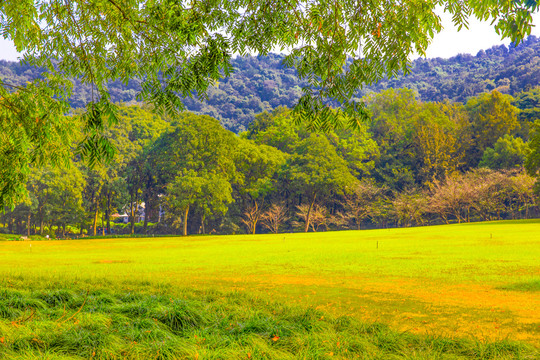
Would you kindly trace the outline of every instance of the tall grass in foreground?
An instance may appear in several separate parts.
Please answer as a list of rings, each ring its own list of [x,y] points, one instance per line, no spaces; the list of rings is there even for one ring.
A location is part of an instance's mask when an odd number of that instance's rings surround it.
[[[143,284],[132,291],[106,289],[85,290],[86,285],[64,289],[54,289],[34,285],[23,290],[23,283],[12,283],[11,287],[3,286],[0,290],[0,358],[7,359],[358,359],[538,359],[540,355],[536,349],[525,344],[506,341],[485,343],[469,339],[452,339],[439,336],[416,335],[396,332],[383,325],[363,323],[351,317],[333,317],[312,308],[288,306],[236,292],[223,293],[211,290],[199,291],[184,289],[171,296],[164,292],[146,292]]]

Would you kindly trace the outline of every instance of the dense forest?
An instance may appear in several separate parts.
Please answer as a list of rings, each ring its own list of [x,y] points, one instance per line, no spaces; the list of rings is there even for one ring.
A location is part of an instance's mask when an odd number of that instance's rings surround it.
[[[359,99],[371,92],[378,92],[390,88],[408,88],[416,92],[420,101],[439,101],[466,102],[469,97],[494,90],[504,94],[515,95],[524,90],[528,90],[540,84],[540,39],[534,36],[530,36],[516,47],[501,45],[480,51],[476,56],[468,55],[460,55],[447,59],[418,59],[412,62],[409,75],[403,74],[364,88],[358,94]],[[301,88],[304,84],[298,79],[296,70],[282,66],[283,55],[272,54],[262,57],[238,57],[233,60],[234,73],[229,77],[224,78],[218,85],[209,89],[206,99],[200,100],[196,97],[183,100],[188,111],[209,115],[219,120],[226,129],[239,133],[246,130],[256,114],[283,106],[291,108],[301,95]],[[14,62],[0,61],[0,77],[12,84],[22,84],[40,76],[40,70]],[[135,79],[126,84],[116,81],[109,85],[112,101],[133,104],[140,89],[140,81]],[[92,96],[90,88],[82,85],[79,81],[73,79],[74,95],[71,100],[72,107],[76,108],[85,106]]]
[[[119,103],[119,124],[106,131],[117,149],[113,162],[89,169],[75,153],[64,167],[33,168],[27,188],[28,195],[24,201],[0,215],[0,232],[30,235],[36,234],[60,237],[103,234],[240,233],[358,229],[368,227],[408,226],[494,219],[510,219],[536,216],[540,213],[535,176],[540,168],[540,108],[539,67],[540,40],[532,36],[517,47],[498,46],[479,53],[475,56],[461,55],[448,59],[418,59],[412,63],[411,72],[363,89],[359,96],[371,115],[371,120],[355,131],[342,130],[326,133],[311,133],[293,120],[291,109],[299,97],[301,85],[294,70],[283,68],[280,55],[234,59],[236,72],[209,90],[207,100],[185,99],[187,111],[177,118],[159,117],[150,106],[135,102],[139,82],[109,84],[113,99]],[[92,97],[87,89],[74,80],[73,113],[66,117],[73,130],[70,134],[74,149],[84,135],[84,126],[77,109]],[[0,61],[0,77],[17,84],[39,77],[39,70],[19,64]]]
[[[75,155],[64,168],[34,168],[27,186],[28,197],[13,209],[8,209],[0,216],[1,232],[31,235],[69,236],[142,233],[147,234],[247,233],[268,232],[315,231],[395,226],[408,226],[499,219],[529,218],[539,214],[535,175],[540,166],[540,124],[536,115],[540,109],[540,88],[534,88],[512,96],[495,90],[472,97],[465,102],[420,102],[411,89],[388,89],[362,98],[373,117],[359,131],[342,130],[326,133],[311,133],[301,124],[295,123],[290,108],[282,107],[256,115],[246,131],[236,134],[224,128],[216,118],[187,112],[172,119],[158,117],[145,105],[120,105],[119,124],[106,131],[117,149],[113,162],[90,169]],[[81,119],[76,115],[69,116],[73,124],[72,139],[74,146],[83,135]],[[125,213],[131,223],[125,225],[119,216]]]

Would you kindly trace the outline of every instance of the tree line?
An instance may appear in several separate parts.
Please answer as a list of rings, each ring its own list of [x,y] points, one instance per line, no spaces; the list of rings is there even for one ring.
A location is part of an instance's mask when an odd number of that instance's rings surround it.
[[[173,118],[155,116],[150,106],[121,105],[117,115],[122,121],[106,131],[117,149],[112,162],[90,168],[83,165],[77,152],[61,167],[32,168],[27,188],[28,196],[13,209],[8,209],[2,214],[0,231],[30,235],[37,234],[61,237],[127,233],[161,234],[238,233],[313,231],[395,226],[408,226],[484,220],[528,218],[538,216],[538,196],[535,188],[540,131],[536,115],[539,108],[540,91],[533,88],[514,97],[494,91],[470,98],[466,103],[417,101],[414,91],[406,89],[390,89],[363,97],[372,119],[357,130],[340,129],[328,132],[311,132],[303,125],[296,122],[290,109],[281,107],[258,114],[245,131],[237,135],[223,127],[218,120],[209,116],[185,112]],[[83,133],[83,123],[78,114],[71,116],[73,144]],[[118,224],[115,214],[128,214],[129,225]],[[144,202],[144,218],[137,223],[140,213]]]

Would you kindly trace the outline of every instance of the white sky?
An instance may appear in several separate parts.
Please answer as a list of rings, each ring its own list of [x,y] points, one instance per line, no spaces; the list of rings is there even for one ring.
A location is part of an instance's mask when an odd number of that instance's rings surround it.
[[[427,51],[427,57],[432,58],[436,57],[447,58],[462,53],[474,55],[481,49],[487,49],[495,45],[504,44],[509,45],[509,40],[502,41],[493,28],[489,23],[480,22],[475,19],[470,20],[469,29],[462,29],[459,33],[452,24],[450,15],[443,13],[441,16],[444,28],[440,33],[435,36]],[[6,40],[0,37],[0,59],[7,60],[16,61],[19,55],[16,51],[11,41]],[[540,12],[533,16],[535,24],[539,25],[533,28],[532,34],[540,37]]]
[[[426,58],[436,58],[434,57],[448,58],[460,54],[467,54],[476,55],[479,50],[487,49],[495,45],[504,44],[508,46],[510,43],[510,39],[501,40],[501,38],[495,31],[489,22],[481,22],[474,18],[470,19],[468,29],[463,28],[458,32],[452,23],[450,14],[442,13],[441,18],[444,29],[439,33],[435,35],[426,53]],[[532,29],[531,34],[540,37],[540,12],[533,15],[533,24],[538,25]]]

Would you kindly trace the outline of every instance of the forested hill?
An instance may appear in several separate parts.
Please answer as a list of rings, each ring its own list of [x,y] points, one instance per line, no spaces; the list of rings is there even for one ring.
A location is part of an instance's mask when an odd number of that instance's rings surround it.
[[[516,47],[502,45],[479,51],[476,56],[461,54],[448,59],[437,58],[431,59],[418,59],[413,62],[410,74],[383,81],[369,89],[377,92],[389,88],[409,88],[415,90],[419,95],[419,99],[425,101],[442,101],[446,99],[453,101],[465,102],[469,97],[496,89],[500,92],[512,95],[540,84],[540,38],[531,36]]]
[[[371,91],[378,92],[387,88],[409,88],[418,92],[420,101],[441,101],[445,99],[464,102],[468,97],[496,89],[500,92],[513,94],[540,84],[540,38],[531,36],[517,47],[496,46],[475,55],[460,55],[447,59],[418,59],[413,62],[410,74],[398,76],[362,90],[358,96],[362,96]],[[193,99],[185,99],[187,110],[210,115],[220,120],[227,129],[237,132],[244,131],[257,113],[280,106],[292,107],[300,96],[302,84],[297,77],[295,69],[286,69],[281,65],[282,55],[273,54],[263,57],[236,58],[232,61],[236,70],[233,75],[222,80],[218,86],[208,91],[208,99],[203,102]],[[13,62],[0,61],[0,79],[15,84],[25,83],[39,76],[40,70]],[[133,102],[140,87],[140,81],[134,80],[125,85],[120,82],[111,83],[109,88],[114,102]],[[91,99],[90,88],[74,80],[74,95],[71,101],[72,107],[81,107]]]

